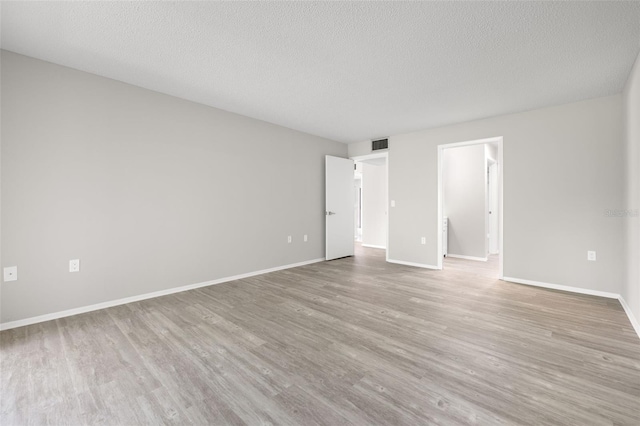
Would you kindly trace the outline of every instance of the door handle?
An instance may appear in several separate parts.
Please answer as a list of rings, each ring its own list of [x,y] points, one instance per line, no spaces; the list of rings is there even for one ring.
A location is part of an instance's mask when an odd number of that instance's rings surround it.
[[[330,211],[326,211],[325,213],[327,216],[334,215],[337,213]]]

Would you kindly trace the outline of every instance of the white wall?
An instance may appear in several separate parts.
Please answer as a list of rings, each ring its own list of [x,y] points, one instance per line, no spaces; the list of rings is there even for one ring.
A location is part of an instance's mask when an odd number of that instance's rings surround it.
[[[486,259],[487,255],[486,242],[486,216],[485,145],[479,144],[445,149],[442,156],[443,202],[443,216],[448,217],[448,252],[450,256],[462,256]]]
[[[616,95],[607,97],[394,136],[389,139],[389,199],[396,201],[396,207],[389,209],[390,221],[388,254],[391,259],[431,266],[437,265],[437,145],[504,136],[503,148],[504,276],[620,294],[624,265],[621,247],[623,236],[622,222],[605,217],[604,211],[623,203],[623,171],[622,96]],[[363,142],[349,145],[349,157],[369,154],[369,144]],[[597,250],[598,262],[587,262],[587,250]],[[420,245],[420,235],[427,236],[428,245]]]
[[[2,266],[18,265],[19,281],[2,283],[1,320],[7,322],[118,299],[324,257],[324,155],[346,156],[346,145],[75,70],[2,51]],[[69,274],[68,261],[79,257],[82,271]],[[303,234],[309,235],[309,242],[303,243]],[[293,236],[293,243],[287,244],[287,235]]]
[[[628,213],[618,218],[611,218],[611,220],[621,220],[624,226],[625,242],[624,246],[626,254],[626,270],[622,290],[622,296],[630,308],[635,318],[637,327],[640,320],[640,219],[637,214],[640,207],[640,55],[630,75],[624,91],[625,125],[625,196],[623,210]],[[640,334],[640,327],[635,330]]]
[[[386,248],[387,228],[387,170],[385,165],[362,163],[362,185],[363,195],[362,197],[363,209],[362,245],[369,246],[381,248]]]

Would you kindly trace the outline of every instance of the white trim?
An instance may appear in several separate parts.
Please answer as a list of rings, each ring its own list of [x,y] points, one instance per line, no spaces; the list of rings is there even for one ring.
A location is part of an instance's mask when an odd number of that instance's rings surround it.
[[[583,294],[615,299],[620,299],[620,295],[616,293],[607,292],[576,287],[562,285],[517,278],[505,277],[501,280],[510,282],[515,283],[533,286],[582,294]]]
[[[468,256],[462,255],[458,255],[449,253],[448,252],[447,257],[463,259],[477,261],[483,261],[485,262],[489,259],[486,257],[483,258],[481,257]]]
[[[389,261],[389,251],[390,237],[389,239],[390,231],[390,217],[391,211],[389,195],[389,187],[390,189],[389,182],[390,178],[389,177],[389,162],[390,160],[388,152],[386,154],[386,160],[385,164],[386,170],[386,200],[385,198],[386,204],[385,208],[386,210],[386,229],[385,242],[386,246],[385,251],[385,261]]]
[[[395,260],[387,258],[387,262],[397,264],[416,267],[436,270],[441,269],[436,266],[432,265],[410,262]]]
[[[438,145],[446,148],[452,148],[471,145],[501,142],[503,138],[502,136],[498,137],[493,137],[481,139],[467,141],[447,144],[443,145]]]
[[[386,154],[386,160],[385,164],[386,170],[386,208],[386,236],[385,235],[386,240],[385,242],[386,246],[385,261],[389,262],[390,228],[390,220],[391,210],[389,194],[390,190],[389,191],[390,186],[389,184],[390,180],[389,173],[390,168],[389,167],[389,163],[390,159],[388,151]]]
[[[386,249],[386,247],[381,245],[375,245],[365,244],[361,244],[363,248],[364,247],[379,249]]]
[[[503,257],[504,249],[504,177],[503,173],[504,157],[503,139],[501,136],[498,145],[498,163],[497,167],[498,173],[498,197],[499,195],[498,212],[499,216],[498,227],[499,236],[498,241],[499,277],[499,279],[503,279],[504,275],[504,255]]]
[[[325,261],[324,257],[315,259],[261,270],[233,276],[221,278],[205,282],[187,285],[129,297],[91,305],[23,319],[4,323],[0,323],[0,330],[5,330],[75,315],[139,301],[167,295],[241,279],[273,272]]]
[[[442,165],[443,157],[443,150],[442,146],[437,146],[437,186],[438,184],[437,193],[437,207],[438,211],[437,238],[436,237],[437,245],[437,263],[438,269],[443,269],[443,260],[444,256],[443,249],[443,220],[444,216],[443,207],[444,206],[443,195],[444,192],[442,179],[443,169]],[[448,248],[449,246],[449,241],[447,240]],[[449,226],[447,223],[447,230]]]
[[[382,152],[378,152],[364,155],[349,157],[351,159],[355,161],[355,162],[359,162],[367,160],[380,158],[387,157],[387,153],[390,151],[386,150]]]
[[[547,283],[523,279],[508,277],[504,277],[503,280],[509,282],[533,286],[576,293],[602,297],[618,300],[622,306],[632,326],[639,338],[640,338],[640,324],[624,299],[620,294],[587,289],[576,287]]]
[[[640,338],[640,324],[636,318],[628,305],[625,300],[622,296],[621,297],[620,295],[619,300],[622,306],[630,321],[632,326],[636,332],[639,338]]]

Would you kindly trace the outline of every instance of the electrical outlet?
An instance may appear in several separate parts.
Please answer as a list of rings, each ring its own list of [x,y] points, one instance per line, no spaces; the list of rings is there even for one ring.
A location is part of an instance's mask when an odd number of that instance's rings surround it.
[[[594,251],[588,251],[587,254],[587,260],[590,261],[596,261],[596,252]]]
[[[308,236],[305,234],[303,237],[304,242],[307,242],[308,240]]]
[[[426,245],[426,237],[421,237],[421,243],[422,245]]]
[[[69,260],[69,272],[79,272],[80,270],[80,261],[79,259]]]
[[[17,266],[13,266],[9,267],[5,267],[3,271],[4,275],[4,282],[12,281],[16,281],[18,279],[17,270]]]
[[[391,200],[391,207],[395,207],[396,203],[395,204],[395,200]]]
[[[288,236],[287,238],[287,242],[290,243],[292,242],[292,236]]]

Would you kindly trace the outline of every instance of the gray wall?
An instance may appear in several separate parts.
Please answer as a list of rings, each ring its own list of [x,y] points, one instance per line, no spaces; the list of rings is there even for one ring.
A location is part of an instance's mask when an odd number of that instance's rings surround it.
[[[485,167],[486,163],[485,152],[485,145],[470,145],[443,150],[442,164],[443,190],[443,215],[449,219],[448,230],[448,254],[457,255],[483,258],[487,258],[486,200]]]
[[[623,115],[621,94],[612,96],[394,136],[389,140],[389,200],[396,200],[396,208],[390,207],[389,258],[427,265],[437,265],[437,145],[500,136],[504,137],[502,170],[504,178],[504,276],[615,293],[620,293],[625,261],[622,255],[623,223],[606,217],[603,211],[623,204]],[[370,150],[366,141],[349,145],[349,156],[367,155]],[[587,262],[587,250],[597,250],[598,262]],[[420,235],[427,236],[427,245],[420,245]]]
[[[2,51],[2,266],[18,265],[19,282],[2,283],[1,320],[6,322],[83,306],[324,257],[324,154],[346,157],[346,145],[56,65]],[[78,258],[82,261],[80,273],[68,273],[68,260]],[[293,235],[293,243],[287,244],[287,235]],[[303,243],[303,234],[308,234],[309,242]]]
[[[625,119],[625,154],[626,162],[625,197],[624,210],[636,212],[640,209],[640,56],[639,56],[632,71],[624,91]],[[624,226],[627,267],[622,291],[622,295],[634,314],[636,320],[640,322],[640,218],[636,215],[631,214],[618,218],[614,218],[610,220],[621,220]]]
[[[362,163],[362,204],[363,202],[362,244],[367,245],[381,247],[386,247],[387,229],[387,204],[386,200],[387,190],[387,174],[386,165]]]

